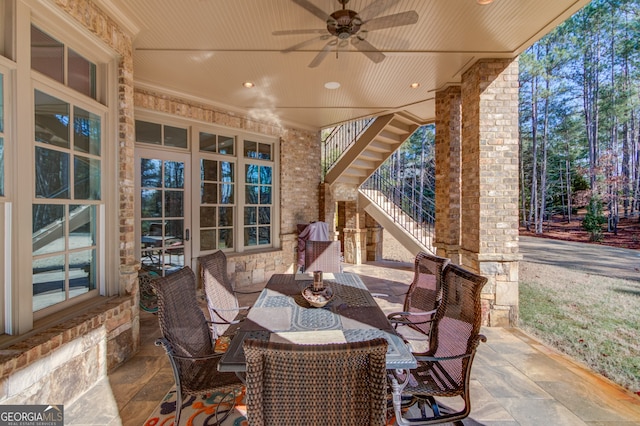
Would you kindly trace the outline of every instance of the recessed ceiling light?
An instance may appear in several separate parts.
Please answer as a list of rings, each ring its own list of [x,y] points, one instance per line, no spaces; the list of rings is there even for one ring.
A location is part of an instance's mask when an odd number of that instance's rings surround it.
[[[324,87],[331,90],[336,89],[337,89],[340,87],[340,83],[338,82],[328,82],[326,83],[325,83]]]
[[[411,84],[410,83],[410,88],[415,89],[419,87],[420,87],[420,83],[415,82]]]
[[[247,81],[242,83],[243,87],[248,88],[253,88],[255,86],[254,83]]]
[[[477,4],[482,5],[487,5],[493,2],[493,0],[477,0]]]

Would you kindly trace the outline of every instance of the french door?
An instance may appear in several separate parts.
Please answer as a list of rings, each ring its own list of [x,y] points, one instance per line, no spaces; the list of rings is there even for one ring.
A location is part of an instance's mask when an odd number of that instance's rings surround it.
[[[166,152],[152,149],[136,148],[136,219],[138,223],[136,231],[137,250],[143,271],[153,276],[164,276],[176,271],[186,265],[191,265],[191,227],[190,218],[191,186],[190,155],[186,153]]]

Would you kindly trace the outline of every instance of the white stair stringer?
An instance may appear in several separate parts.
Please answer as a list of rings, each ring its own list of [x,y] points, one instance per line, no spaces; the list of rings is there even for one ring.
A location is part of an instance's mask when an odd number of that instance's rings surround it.
[[[325,182],[332,185],[337,184],[349,185],[356,187],[365,182],[386,159],[402,145],[423,123],[418,118],[407,112],[400,111],[377,117],[371,124],[328,171],[325,177]]]
[[[406,227],[416,229],[416,233],[420,236],[422,231],[420,225],[407,215],[399,210],[401,209],[388,200],[384,202],[385,206],[382,206],[371,200],[381,198],[380,196],[371,196],[371,198],[367,195],[378,191],[359,189],[359,203],[369,215],[387,231],[405,248],[414,255],[421,251],[431,253],[435,253],[435,249],[432,244],[433,239],[433,235],[427,235],[421,240],[426,241],[426,245],[418,238],[412,234],[411,230],[406,229],[393,219],[389,212],[391,212],[398,217],[402,217],[402,222],[404,222]],[[386,196],[382,198],[386,200]]]

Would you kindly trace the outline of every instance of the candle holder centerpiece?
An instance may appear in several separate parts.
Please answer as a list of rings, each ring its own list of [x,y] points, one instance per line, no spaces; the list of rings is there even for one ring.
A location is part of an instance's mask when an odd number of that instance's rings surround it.
[[[303,296],[312,307],[324,307],[333,297],[333,290],[324,284],[322,271],[313,271],[313,281],[312,285],[306,287],[302,292]]]

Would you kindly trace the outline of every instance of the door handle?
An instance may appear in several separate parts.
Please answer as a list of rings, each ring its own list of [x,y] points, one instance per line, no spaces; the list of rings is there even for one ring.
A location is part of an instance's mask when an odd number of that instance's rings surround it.
[[[190,231],[191,230],[187,229],[185,231],[185,241],[189,241],[190,239]]]

